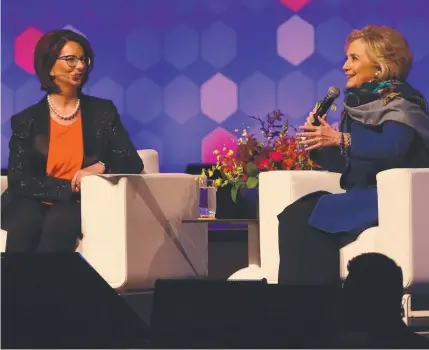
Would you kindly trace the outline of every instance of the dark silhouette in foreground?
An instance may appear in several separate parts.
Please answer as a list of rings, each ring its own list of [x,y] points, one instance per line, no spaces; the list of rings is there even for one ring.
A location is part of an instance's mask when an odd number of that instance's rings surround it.
[[[414,333],[406,326],[402,319],[403,274],[401,269],[393,260],[382,254],[376,253],[366,253],[356,257],[349,262],[348,267],[349,273],[344,283],[343,289],[344,295],[344,310],[346,331],[338,340],[337,346],[363,348],[429,348],[429,341],[424,337]]]

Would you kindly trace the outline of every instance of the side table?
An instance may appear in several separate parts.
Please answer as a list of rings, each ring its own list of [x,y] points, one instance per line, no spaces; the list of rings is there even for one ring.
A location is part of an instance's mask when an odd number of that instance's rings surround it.
[[[233,273],[227,280],[253,280],[266,278],[264,277],[261,269],[260,252],[259,219],[219,219],[199,218],[201,219],[185,220],[181,221],[184,223],[199,223],[197,224],[205,223],[209,225],[216,225],[218,230],[229,230],[235,226],[240,225],[247,225],[248,237],[248,266]]]

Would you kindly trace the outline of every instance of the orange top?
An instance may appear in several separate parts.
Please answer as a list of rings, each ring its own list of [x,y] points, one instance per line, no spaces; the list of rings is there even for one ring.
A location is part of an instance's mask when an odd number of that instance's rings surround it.
[[[78,116],[76,121],[72,124],[68,125],[62,125],[51,118],[50,123],[50,139],[46,170],[46,175],[62,179],[71,180],[77,171],[81,169],[84,154],[83,147],[82,124],[80,115]]]

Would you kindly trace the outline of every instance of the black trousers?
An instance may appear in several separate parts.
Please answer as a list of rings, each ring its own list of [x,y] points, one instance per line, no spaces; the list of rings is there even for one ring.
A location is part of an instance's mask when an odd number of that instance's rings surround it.
[[[39,201],[33,199],[16,197],[8,205],[2,214],[2,228],[7,230],[6,252],[74,252],[76,248],[77,239],[81,237],[81,207],[80,203],[69,201],[71,202],[57,203],[50,205],[44,204]]]
[[[332,234],[319,230],[309,225],[308,222],[315,207],[321,196],[330,193],[323,191],[319,191],[306,195],[284,209],[282,213],[278,215],[279,225],[278,233],[279,235],[279,247],[280,261],[278,278],[280,283],[287,284],[322,285],[337,284],[341,283],[340,276],[340,248],[353,240],[347,232]]]

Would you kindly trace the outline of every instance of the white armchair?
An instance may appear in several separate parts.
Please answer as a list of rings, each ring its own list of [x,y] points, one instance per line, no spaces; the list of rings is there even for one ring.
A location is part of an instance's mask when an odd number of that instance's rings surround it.
[[[404,283],[404,288],[418,292],[423,293],[419,286],[429,285],[429,215],[426,208],[429,196],[429,169],[394,169],[382,172],[377,175],[379,218],[379,225],[363,232],[357,240],[341,249],[340,274],[344,279],[347,274],[347,264],[354,257],[366,252],[377,252],[385,254],[394,260],[403,269]],[[306,194],[320,190],[324,190],[334,193],[344,192],[339,185],[340,174],[321,171],[273,171],[260,174],[259,190],[260,222],[260,269],[253,267],[241,272],[236,279],[258,279],[265,276],[269,283],[278,283],[279,258],[278,243],[278,222],[277,215],[287,206]],[[411,311],[411,297],[408,293],[404,298],[407,317],[429,317],[429,311]]]
[[[82,182],[82,228],[83,238],[77,250],[113,288],[120,290],[141,289],[150,289],[154,287],[156,279],[198,276],[206,276],[208,264],[208,231],[207,224],[183,224],[181,220],[198,218],[199,212],[199,193],[198,184],[192,175],[182,174],[159,174],[158,152],[151,150],[142,150],[138,152],[144,161],[145,169],[142,175],[102,175],[85,177]],[[2,251],[4,251],[7,233],[2,231]],[[4,180],[2,176],[2,192]]]
[[[347,274],[347,264],[350,259],[364,252],[377,252],[385,254],[393,259],[401,266],[404,276],[404,287],[408,287],[417,282],[429,281],[429,215],[425,215],[423,211],[429,194],[429,169],[394,169],[379,173],[377,177],[379,214],[379,225],[363,232],[356,241],[344,247],[341,251],[341,268],[340,272],[343,279]],[[261,266],[268,279],[271,283],[277,283],[279,259],[278,246],[278,223],[277,216],[285,207],[306,194],[319,190],[324,190],[334,193],[344,192],[339,186],[340,174],[316,171],[275,171],[260,174],[260,240]]]

